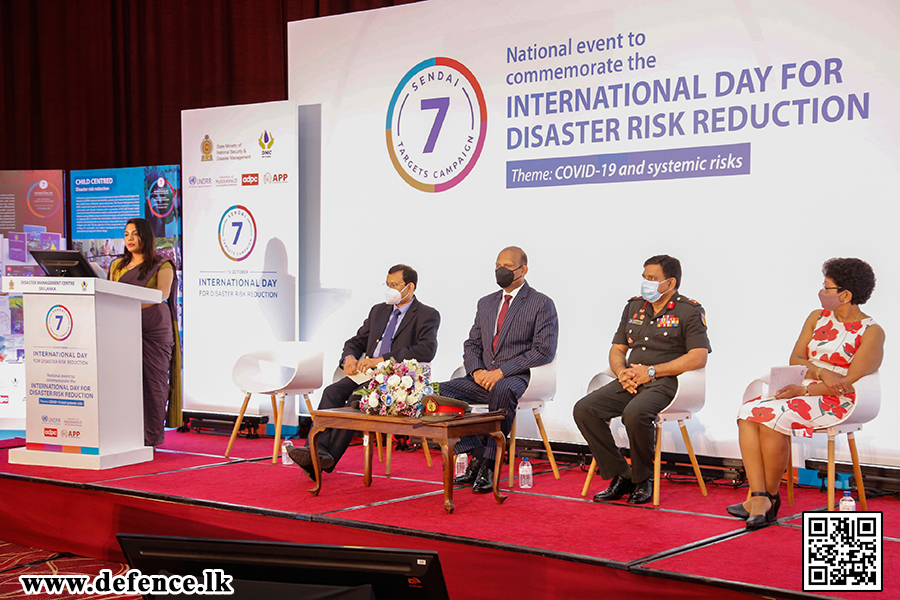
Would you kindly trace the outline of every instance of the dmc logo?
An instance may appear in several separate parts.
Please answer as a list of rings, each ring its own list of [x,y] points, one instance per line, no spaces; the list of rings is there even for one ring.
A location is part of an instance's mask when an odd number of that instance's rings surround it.
[[[258,140],[259,145],[262,149],[262,158],[272,158],[272,151],[271,149],[274,143],[274,137],[267,131],[265,129]]]
[[[259,177],[258,174],[244,174],[242,177],[242,185],[246,186],[251,185],[258,185],[259,181]]]
[[[201,161],[205,162],[214,160],[213,159],[212,153],[213,149],[213,143],[208,134],[204,138],[201,143],[201,154],[202,152]]]
[[[58,437],[58,432],[56,428],[44,428],[44,437]]]
[[[270,184],[285,183],[288,177],[287,173],[276,174],[266,173],[264,176],[264,184]]]

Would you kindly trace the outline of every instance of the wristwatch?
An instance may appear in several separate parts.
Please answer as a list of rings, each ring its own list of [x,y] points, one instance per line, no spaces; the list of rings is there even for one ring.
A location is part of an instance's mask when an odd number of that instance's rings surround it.
[[[651,381],[655,381],[656,379],[656,370],[654,366],[649,366],[647,372],[648,376],[649,376]]]

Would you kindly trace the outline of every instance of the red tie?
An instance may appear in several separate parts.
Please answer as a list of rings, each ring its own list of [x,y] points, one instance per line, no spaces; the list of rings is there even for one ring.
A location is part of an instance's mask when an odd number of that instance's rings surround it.
[[[500,311],[497,322],[497,327],[495,335],[493,339],[492,348],[495,352],[498,342],[499,335],[502,328],[505,317],[507,313],[512,296],[508,294],[504,296],[504,303]]]

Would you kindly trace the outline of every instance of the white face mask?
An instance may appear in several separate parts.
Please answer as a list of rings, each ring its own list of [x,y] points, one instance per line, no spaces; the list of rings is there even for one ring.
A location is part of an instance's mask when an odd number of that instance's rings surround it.
[[[400,303],[403,297],[401,292],[393,288],[386,286],[384,293],[385,302],[390,305],[396,305]],[[409,285],[408,283],[402,290],[406,290]]]
[[[658,301],[662,296],[664,294],[658,291],[659,285],[663,282],[650,281],[646,279],[642,279],[641,296],[647,301],[652,303]]]

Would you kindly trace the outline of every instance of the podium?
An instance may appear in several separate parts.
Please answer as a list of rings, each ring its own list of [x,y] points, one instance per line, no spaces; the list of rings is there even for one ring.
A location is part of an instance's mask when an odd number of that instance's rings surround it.
[[[5,292],[24,295],[26,411],[26,447],[9,451],[9,463],[66,467],[98,470],[153,460],[153,449],[143,445],[143,411],[141,303],[161,303],[163,294],[157,290],[93,278],[4,277],[2,287]]]

